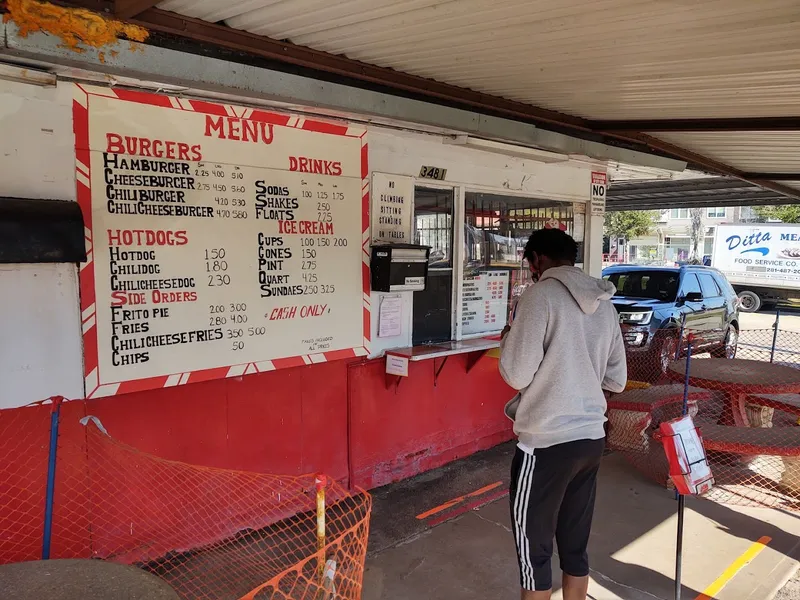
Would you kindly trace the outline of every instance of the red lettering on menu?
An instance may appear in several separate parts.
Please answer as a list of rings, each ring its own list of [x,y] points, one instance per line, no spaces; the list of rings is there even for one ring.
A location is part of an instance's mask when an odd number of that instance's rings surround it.
[[[322,235],[334,235],[334,230],[333,223],[325,223],[314,221],[278,221],[279,229],[280,234]]]
[[[338,176],[342,175],[342,167],[340,161],[334,161],[304,157],[289,156],[289,170],[298,172]]]
[[[206,115],[204,136],[209,137],[216,137],[220,139],[249,142],[260,142],[266,144],[271,144],[274,138],[274,128],[273,124],[233,117],[227,117]]]
[[[185,230],[176,231],[154,230],[112,230],[107,230],[108,238],[108,244],[111,246],[181,246],[188,243],[188,236]]]
[[[123,154],[148,157],[175,159],[189,161],[198,161],[202,160],[201,144],[191,145],[181,142],[133,136],[125,136],[115,133],[106,133],[107,147],[105,152],[116,154]]]

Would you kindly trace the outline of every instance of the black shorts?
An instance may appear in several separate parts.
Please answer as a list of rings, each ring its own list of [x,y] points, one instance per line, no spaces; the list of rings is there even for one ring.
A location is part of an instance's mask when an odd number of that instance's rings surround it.
[[[566,574],[578,577],[589,575],[587,548],[595,502],[597,474],[605,446],[605,439],[575,441],[535,450],[533,456],[517,448],[512,464],[510,494],[511,520],[515,538],[520,569],[522,589],[542,592],[552,588],[551,561],[554,537],[557,541],[561,570]]]

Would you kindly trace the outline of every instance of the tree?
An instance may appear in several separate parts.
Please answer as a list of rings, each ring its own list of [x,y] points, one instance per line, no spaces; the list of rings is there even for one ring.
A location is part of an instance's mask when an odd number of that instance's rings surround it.
[[[703,219],[706,209],[702,208],[689,208],[690,224],[690,249],[688,259],[692,261],[702,262],[705,245],[705,231]]]
[[[618,212],[607,212],[605,216],[605,232],[607,236],[629,240],[645,236],[651,233],[655,221],[659,214],[658,211],[620,211]]]
[[[753,208],[757,215],[764,220],[779,220],[784,223],[800,223],[800,205],[782,205],[780,206],[757,206]]]

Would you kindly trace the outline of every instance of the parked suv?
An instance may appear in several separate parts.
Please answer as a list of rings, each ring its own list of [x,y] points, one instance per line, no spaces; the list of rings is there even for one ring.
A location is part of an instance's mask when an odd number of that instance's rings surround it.
[[[628,358],[630,377],[648,381],[658,379],[666,370],[669,362],[676,357],[680,328],[683,321],[686,330],[697,333],[697,345],[693,350],[731,359],[735,357],[739,333],[738,297],[723,274],[715,269],[703,266],[686,266],[671,268],[627,265],[605,268],[602,276],[618,288],[612,300],[619,314]]]

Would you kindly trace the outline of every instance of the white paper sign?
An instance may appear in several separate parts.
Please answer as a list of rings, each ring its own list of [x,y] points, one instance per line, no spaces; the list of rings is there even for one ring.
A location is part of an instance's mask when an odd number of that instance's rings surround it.
[[[462,291],[462,333],[466,335],[500,330],[506,325],[509,302],[509,290],[510,270],[501,271],[486,271],[472,277],[467,277],[463,280]]]
[[[573,220],[573,237],[576,242],[583,242],[585,237],[585,214],[581,213],[574,213]]]
[[[591,172],[591,216],[603,216],[605,213],[607,186],[607,177],[606,173],[600,172]]]
[[[312,353],[324,361],[350,349],[350,355],[363,354],[364,322],[361,244],[366,208],[362,202],[362,140],[352,128],[307,120],[266,112],[151,95],[89,87],[75,107],[78,196],[91,231],[91,261],[81,270],[83,311],[94,314],[84,336],[88,395],[117,393],[304,364]]]
[[[386,373],[392,375],[407,377],[408,375],[409,358],[390,354],[386,354]]]
[[[385,296],[381,298],[379,312],[379,327],[378,336],[382,338],[399,336],[402,332],[402,298],[399,296]]]
[[[414,187],[413,178],[409,177],[374,172],[372,180],[372,226],[371,233],[373,242],[411,243]]]

